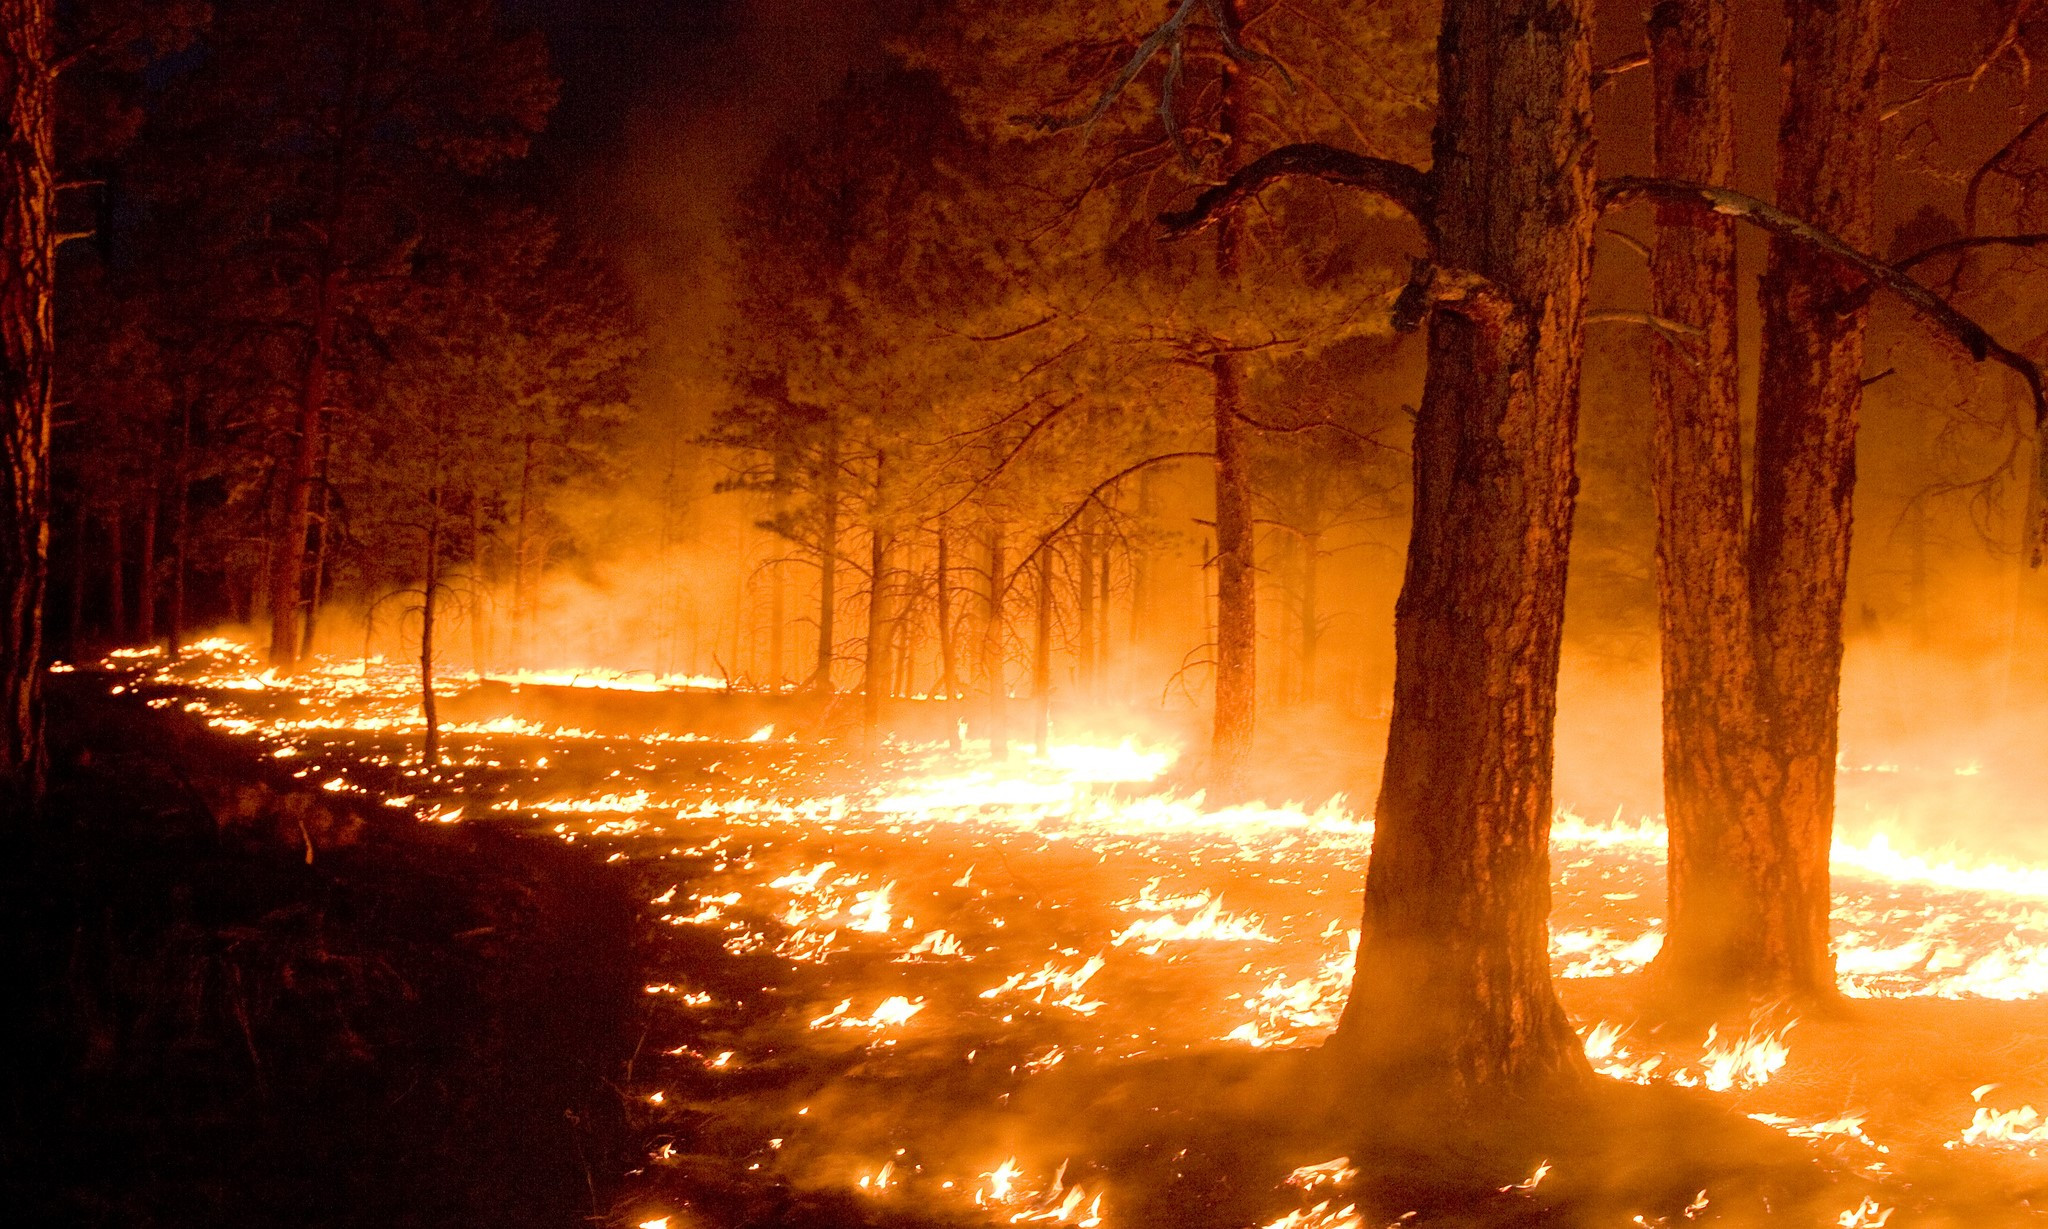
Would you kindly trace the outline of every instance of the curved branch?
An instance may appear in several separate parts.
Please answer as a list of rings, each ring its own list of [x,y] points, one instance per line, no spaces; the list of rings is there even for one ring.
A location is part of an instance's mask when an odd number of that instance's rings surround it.
[[[1203,190],[1189,209],[1164,213],[1159,218],[1168,239],[1182,239],[1203,231],[1236,210],[1273,183],[1302,176],[1372,192],[1398,205],[1427,230],[1433,227],[1435,186],[1429,174],[1403,163],[1367,156],[1316,142],[1283,146],[1249,163],[1224,182]]]
[[[2037,428],[2048,426],[2048,392],[2040,366],[1997,341],[1982,327],[1900,269],[1855,248],[1825,230],[1758,199],[1728,189],[1685,181],[1640,177],[1619,177],[1600,182],[1599,194],[1603,209],[1617,208],[1642,200],[1691,206],[1746,221],[1770,233],[1817,249],[1903,300],[1915,312],[1960,343],[1977,361],[1994,361],[2017,373],[2026,382],[2033,400]]]

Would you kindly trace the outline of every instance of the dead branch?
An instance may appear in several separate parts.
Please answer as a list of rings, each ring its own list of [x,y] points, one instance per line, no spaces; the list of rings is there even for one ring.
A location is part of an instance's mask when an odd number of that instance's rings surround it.
[[[1427,230],[1433,227],[1435,185],[1428,174],[1406,164],[1360,154],[1319,143],[1286,145],[1254,160],[1224,182],[1204,190],[1187,210],[1164,213],[1159,218],[1169,240],[1185,238],[1207,229],[1276,182],[1304,177],[1372,192],[1398,205]]]

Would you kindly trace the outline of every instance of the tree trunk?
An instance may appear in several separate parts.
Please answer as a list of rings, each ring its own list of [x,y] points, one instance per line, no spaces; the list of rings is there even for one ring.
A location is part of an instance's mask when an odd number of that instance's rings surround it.
[[[1577,1090],[1590,1080],[1589,1064],[1550,984],[1547,925],[1555,695],[1575,486],[1574,452],[1586,289],[1596,215],[1591,144],[1591,0],[1447,0],[1439,49],[1440,106],[1434,146],[1438,196],[1436,261],[1487,280],[1490,292],[1459,314],[1440,308],[1429,319],[1428,371],[1414,441],[1415,510],[1406,574],[1397,607],[1395,698],[1354,985],[1334,1046],[1368,1075],[1406,1079],[1423,1093],[1475,1100]]]
[[[72,552],[67,598],[68,652],[75,658],[84,655],[86,638],[85,615],[85,600],[89,562],[90,515],[88,507],[81,496],[72,512]]]
[[[1255,733],[1256,711],[1256,575],[1253,521],[1243,423],[1243,376],[1240,357],[1225,350],[1213,356],[1214,491],[1217,571],[1214,704],[1210,775],[1211,788],[1226,800],[1242,791]],[[1244,140],[1243,89],[1236,82],[1236,69],[1226,69],[1223,75],[1222,129],[1229,142],[1225,173],[1237,169]],[[1216,274],[1225,287],[1235,286],[1241,275],[1238,227],[1233,216],[1217,226]]]
[[[785,681],[786,654],[784,640],[786,617],[786,581],[780,561],[771,561],[768,565],[770,588],[769,640],[768,655],[770,660],[766,676],[767,685],[772,692],[780,693]]]
[[[302,623],[306,562],[312,513],[312,493],[323,448],[325,413],[336,321],[333,297],[335,276],[325,269],[316,284],[314,313],[304,366],[299,385],[282,512],[271,551],[270,636],[269,661],[275,667],[289,669],[297,665],[302,649]]]
[[[510,661],[514,669],[526,669],[526,646],[531,614],[529,607],[531,593],[529,569],[532,544],[531,511],[536,460],[536,441],[530,428],[523,434],[521,466],[515,504],[514,525]]]
[[[179,431],[174,452],[170,542],[171,551],[168,600],[166,615],[169,657],[174,660],[181,658],[185,633],[190,491],[190,451],[192,410],[188,401],[181,413]]]
[[[439,486],[437,457],[435,485],[429,493],[427,530],[425,538],[424,577],[422,593],[420,654],[421,702],[424,730],[422,753],[422,765],[431,771],[440,765],[440,738],[434,672],[435,639],[441,539],[441,491]]]
[[[54,330],[52,302],[55,268],[53,146],[54,74],[52,43],[53,0],[0,0],[0,105],[5,105],[7,141],[0,142],[0,413],[5,436],[0,463],[0,814],[24,814],[40,804],[44,772],[41,657],[49,530],[48,476]]]
[[[878,528],[870,531],[870,577],[868,611],[862,685],[862,712],[863,730],[870,753],[879,748],[881,705],[888,688],[888,650],[889,624],[887,582],[889,537]]]
[[[1077,536],[1073,558],[1074,574],[1076,646],[1078,691],[1083,700],[1092,699],[1095,693],[1097,672],[1094,564],[1095,558],[1095,536],[1090,518],[1084,518],[1082,529]]]
[[[1049,754],[1051,696],[1052,690],[1052,651],[1054,592],[1054,551],[1049,543],[1041,545],[1038,552],[1035,600],[1033,679],[1034,711],[1034,744],[1040,758]]]
[[[820,584],[817,657],[808,686],[812,690],[829,693],[832,689],[832,671],[834,652],[839,509],[838,502],[839,441],[836,424],[827,427],[827,438],[820,466],[819,484],[822,518],[820,537]]]
[[[154,645],[156,638],[157,575],[157,541],[162,491],[153,480],[148,487],[137,543],[137,604],[135,626],[135,640],[139,645],[148,646]]]
[[[126,547],[123,512],[117,503],[109,507],[105,515],[107,541],[106,572],[108,584],[107,624],[110,641],[118,646],[127,644],[130,634],[127,607]]]
[[[1700,331],[1690,350],[1662,338],[1651,343],[1654,411],[1653,479],[1658,515],[1657,575],[1661,652],[1665,813],[1669,830],[1667,938],[1654,972],[1660,994],[1695,999],[1718,997],[1759,940],[1774,819],[1768,804],[1768,772],[1759,758],[1761,727],[1744,543],[1734,219],[1661,204],[1651,267],[1653,313]],[[1715,185],[1732,181],[1734,160],[1733,63],[1727,0],[1660,0],[1650,15],[1657,174]]]
[[[981,653],[981,671],[988,698],[988,732],[992,758],[1001,761],[1008,757],[1007,696],[1005,681],[1005,657],[1003,609],[1006,583],[1003,529],[999,526],[992,530],[989,545],[988,593]]]
[[[957,748],[959,741],[959,725],[956,706],[960,693],[956,643],[953,622],[951,578],[950,535],[943,523],[937,532],[937,556],[935,576],[935,600],[940,666],[938,692],[947,717],[947,745]]]
[[[1115,684],[1112,675],[1111,620],[1111,575],[1112,555],[1110,550],[1104,548],[1099,555],[1099,580],[1097,609],[1099,613],[1099,629],[1096,638],[1098,653],[1096,671],[1098,680],[1097,699]]]
[[[1828,937],[1829,865],[1835,786],[1843,624],[1867,308],[1863,279],[1809,246],[1773,238],[1760,290],[1763,334],[1753,506],[1748,561],[1767,754],[1776,795],[1775,847],[1755,894],[1766,909],[1742,964],[1752,992],[1823,999],[1833,995],[1834,967]],[[1788,0],[1776,190],[1777,205],[1864,250],[1870,247],[1880,130],[1880,73],[1893,0]]]

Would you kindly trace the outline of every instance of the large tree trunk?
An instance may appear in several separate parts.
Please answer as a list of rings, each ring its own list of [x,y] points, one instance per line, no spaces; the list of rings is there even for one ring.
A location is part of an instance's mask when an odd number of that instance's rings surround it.
[[[1734,219],[1661,204],[1651,267],[1653,313],[1699,330],[1689,349],[1663,337],[1653,343],[1654,484],[1658,516],[1657,576],[1662,654],[1664,791],[1669,837],[1667,939],[1655,969],[1660,992],[1710,1000],[1741,979],[1740,967],[1760,941],[1774,842],[1768,766],[1759,757],[1762,732],[1744,544]],[[1726,0],[1660,0],[1650,15],[1657,174],[1695,182],[1727,184],[1734,174],[1733,59]]]
[[[1440,309],[1430,317],[1428,375],[1415,429],[1415,509],[1406,575],[1397,607],[1395,698],[1353,989],[1335,1049],[1371,1076],[1405,1079],[1425,1092],[1468,1099],[1573,1091],[1590,1079],[1588,1063],[1550,983],[1547,925],[1555,695],[1575,486],[1574,452],[1586,292],[1595,219],[1591,131],[1590,0],[1447,0],[1439,49],[1440,108],[1435,140],[1438,264],[1490,283],[1460,315]]]
[[[1253,521],[1243,423],[1243,374],[1239,356],[1224,350],[1213,357],[1214,492],[1217,572],[1214,704],[1210,783],[1215,792],[1226,799],[1241,792],[1256,733],[1256,569]],[[1244,159],[1243,89],[1233,67],[1223,73],[1222,129],[1229,142],[1225,171],[1233,171]],[[1233,215],[1216,228],[1216,275],[1226,287],[1234,286],[1241,276],[1238,225]]]
[[[1835,786],[1843,625],[1866,320],[1864,280],[1810,246],[1773,238],[1760,291],[1763,335],[1753,506],[1748,559],[1769,765],[1775,787],[1777,847],[1757,896],[1766,909],[1744,964],[1752,991],[1823,999],[1833,994],[1834,968],[1828,940],[1829,866]],[[1788,0],[1776,189],[1777,205],[1864,250],[1870,247],[1882,100],[1878,92],[1891,0]]]
[[[316,284],[314,314],[299,386],[285,480],[284,504],[271,551],[270,602],[271,635],[268,655],[271,665],[281,668],[295,667],[303,649],[302,614],[314,484],[323,447],[326,401],[330,379],[335,323],[333,274],[324,272]]]
[[[0,415],[5,437],[0,463],[0,813],[22,813],[38,805],[43,785],[41,662],[48,542],[48,473],[54,331],[52,302],[56,245],[52,229],[54,69],[52,62],[52,0],[0,0],[0,104],[5,106],[7,139],[0,143]]]

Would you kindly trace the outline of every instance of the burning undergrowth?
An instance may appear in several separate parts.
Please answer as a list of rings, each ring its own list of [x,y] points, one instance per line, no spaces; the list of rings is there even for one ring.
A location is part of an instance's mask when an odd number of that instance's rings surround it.
[[[1822,1224],[1978,1223],[2022,1209],[2044,1178],[2048,1131],[2031,1105],[2048,1096],[2048,870],[1924,859],[1876,841],[1838,847],[1837,938],[1846,993],[1861,1002],[1840,1021],[1762,1017],[1689,1030],[1635,1022],[1636,976],[1659,947],[1661,830],[1562,817],[1555,832],[1554,968],[1597,1068],[1635,1090],[1580,1122],[1497,1124],[1483,1158],[1416,1136],[1374,1138],[1373,1107],[1318,1105],[1315,1043],[1334,1026],[1347,989],[1370,826],[1345,805],[1215,807],[1162,789],[1175,753],[1151,744],[1063,746],[994,763],[985,750],[900,745],[877,771],[823,739],[794,740],[768,725],[718,739],[678,730],[640,738],[536,722],[511,711],[451,726],[447,766],[423,770],[410,748],[419,723],[404,675],[359,662],[324,666],[287,683],[224,643],[173,669],[131,658],[113,684],[261,742],[310,785],[376,800],[431,821],[519,824],[611,863],[644,900],[645,1036],[621,1092],[646,1149],[618,1222],[659,1226],[893,1222],[1352,1226],[1455,1215],[1464,1223],[1740,1223],[1775,1213]]]

